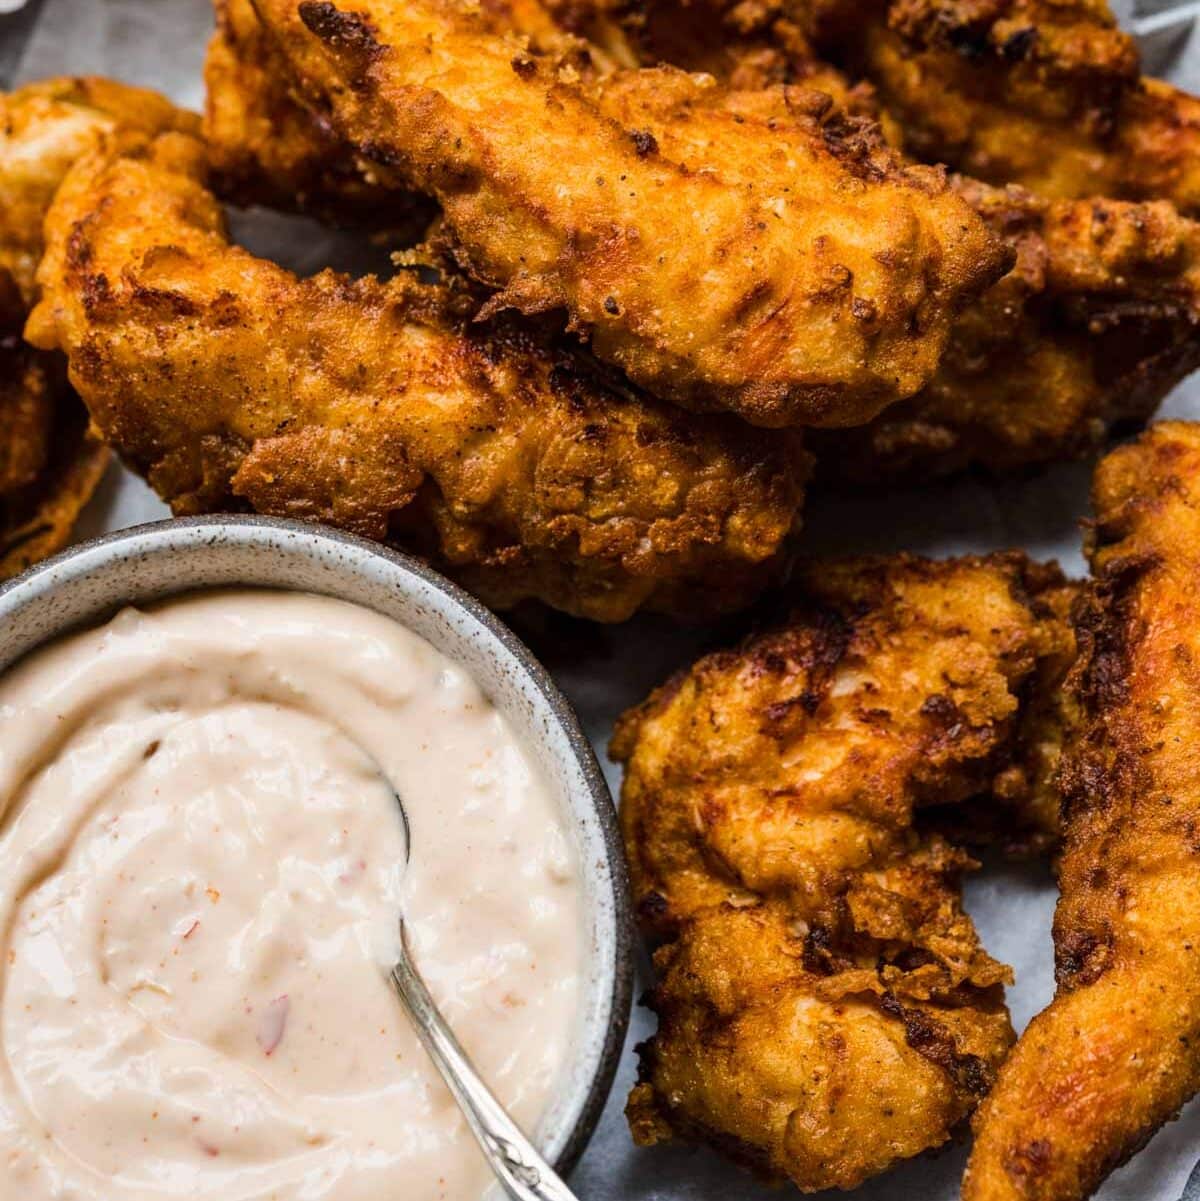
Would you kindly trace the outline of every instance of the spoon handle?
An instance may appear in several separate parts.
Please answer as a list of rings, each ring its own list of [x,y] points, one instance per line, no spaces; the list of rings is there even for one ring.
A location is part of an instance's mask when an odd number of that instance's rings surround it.
[[[478,1074],[434,1002],[410,954],[404,925],[401,921],[401,957],[389,975],[419,1037],[464,1114],[484,1154],[512,1201],[578,1201],[573,1193],[533,1147]]]

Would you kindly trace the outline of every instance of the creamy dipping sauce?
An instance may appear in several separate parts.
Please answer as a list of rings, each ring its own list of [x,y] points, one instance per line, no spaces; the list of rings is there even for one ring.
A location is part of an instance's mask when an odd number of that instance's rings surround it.
[[[416,957],[433,993],[485,1077],[527,1130],[537,1125],[568,1052],[578,999],[583,923],[578,872],[550,792],[514,732],[465,672],[397,623],[360,607],[304,594],[236,591],[189,595],[148,611],[126,610],[105,626],[41,649],[0,680],[0,965],[3,983],[0,1072],[0,1197],[7,1201],[157,1201],[178,1196],[225,1201],[475,1201],[491,1180],[458,1110],[409,1027],[382,971],[395,959],[398,914],[405,912]],[[391,785],[403,797],[413,840],[408,864],[403,824]]]

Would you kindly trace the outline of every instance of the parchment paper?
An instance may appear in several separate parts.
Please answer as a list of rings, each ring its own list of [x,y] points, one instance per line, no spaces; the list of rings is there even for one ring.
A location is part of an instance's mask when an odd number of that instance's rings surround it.
[[[809,552],[910,550],[938,556],[1019,546],[1038,557],[1056,557],[1070,573],[1083,574],[1077,523],[1087,515],[1088,465],[1063,465],[1030,480],[995,483],[963,481],[922,491],[819,500],[810,506],[802,547]],[[98,72],[159,89],[184,104],[199,108],[202,95],[200,68],[212,20],[210,0],[47,0],[18,72],[21,80],[66,73]],[[703,648],[736,636],[740,624],[683,633],[662,620],[644,619],[619,628],[598,628],[551,615],[514,623],[575,703],[616,791],[620,778],[603,753],[615,715]],[[754,1201],[789,1195],[764,1188],[708,1151],[636,1150],[631,1143],[621,1112],[635,1069],[632,1046],[651,1031],[650,1016],[638,1010],[617,1084],[597,1134],[571,1181],[584,1201],[710,1201],[732,1196]],[[992,954],[1014,966],[1018,980],[1008,999],[1019,1029],[1049,1000],[1053,989],[1049,927],[1056,894],[1047,869],[990,863],[967,886],[968,905]],[[1109,1182],[1099,1195],[1102,1201],[1179,1201],[1200,1154],[1200,1103],[1194,1104]],[[1122,19],[1145,34],[1142,45],[1151,68],[1200,92],[1200,36],[1161,17],[1170,0],[1125,0],[1115,6]],[[860,1201],[954,1201],[965,1156],[962,1146],[908,1164],[851,1194]],[[314,270],[328,263],[347,268],[346,249],[316,235],[315,228],[253,215],[235,227],[241,240],[299,270]],[[80,539],[169,514],[144,485],[118,467],[113,469],[78,529]],[[1163,415],[1200,419],[1200,376],[1182,385],[1163,408]],[[19,6],[19,0],[0,0],[0,7]]]

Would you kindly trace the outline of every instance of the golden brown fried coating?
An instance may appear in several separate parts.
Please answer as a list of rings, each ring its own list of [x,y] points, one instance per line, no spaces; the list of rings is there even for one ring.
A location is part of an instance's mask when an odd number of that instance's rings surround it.
[[[902,146],[902,130],[879,106],[873,88],[867,83],[852,84],[843,73],[820,59],[801,29],[769,6],[716,0],[655,0],[650,5],[639,0],[551,0],[547,7],[564,25],[589,41],[610,48],[610,56],[623,67],[671,65],[687,71],[709,73],[735,91],[749,91],[781,85],[799,85],[829,95],[844,113],[878,122],[889,145]]]
[[[1118,28],[1105,0],[877,0],[865,7],[856,0],[783,0],[784,7],[813,32],[824,51],[837,55],[853,73],[874,83],[886,108],[904,128],[906,148],[923,161],[942,162],[998,186],[1016,182],[1050,198],[1075,199],[1101,195],[1130,200],[1170,199],[1189,215],[1200,213],[1200,100],[1162,82],[1141,78],[1136,43]]]
[[[0,294],[0,580],[7,579],[65,546],[79,512],[91,497],[108,463],[108,450],[89,434],[86,411],[67,384],[61,357],[37,352],[20,340],[25,308],[15,289],[6,296]]]
[[[109,450],[89,432],[87,412],[64,380],[60,363],[52,356],[39,355],[13,338],[0,337],[0,470],[6,473],[0,481],[0,580],[5,580],[63,548],[69,540],[76,519],[97,488],[109,461]]]
[[[956,316],[942,362],[930,386],[860,428],[815,433],[809,444],[818,454],[819,476],[830,483],[877,484],[923,480],[977,466],[1000,474],[1084,455],[1101,445],[1114,430],[1143,423],[1173,386],[1200,363],[1200,296],[1197,291],[1197,227],[1164,204],[1050,202],[1016,189],[998,190],[966,178],[955,180],[956,189],[1013,251],[1014,268]],[[619,20],[643,62],[666,56],[677,65],[750,80],[752,68],[764,72],[759,87],[777,79],[805,79],[835,96],[840,105],[871,103],[871,96],[855,96],[833,68],[814,63],[811,45],[769,5],[729,4],[729,0],[658,0],[652,5],[588,5],[572,0],[575,21]],[[622,85],[619,78],[601,85],[613,92]]]
[[[804,1190],[853,1186],[900,1160],[942,1143],[985,1093],[1012,1039],[1000,986],[1009,973],[984,952],[959,900],[958,879],[972,861],[940,840],[913,831],[914,808],[963,801],[1000,785],[1010,801],[1044,787],[1057,729],[1027,698],[1063,666],[1062,579],[1056,568],[1035,566],[1016,554],[938,563],[909,557],[810,563],[798,574],[799,606],[784,627],[700,660],[621,719],[611,753],[625,764],[622,822],[639,921],[648,936],[666,941],[655,957],[662,978],[652,997],[660,1029],[642,1052],[642,1076],[627,1109],[636,1139],[645,1145],[677,1138],[707,1140],[770,1176],[787,1177]]]
[[[251,0],[215,0],[216,28],[205,59],[206,106],[204,131],[209,150],[210,183],[222,200],[244,206],[254,204],[311,214],[328,223],[375,229],[397,243],[418,240],[435,216],[435,206],[425,197],[395,190],[379,182],[333,130],[327,118],[308,107],[291,83],[288,64],[260,24]],[[536,0],[489,0],[480,8],[491,26],[546,40],[563,36]]]
[[[783,905],[767,902],[748,908],[725,906],[705,910],[686,924],[679,939],[659,950],[655,961],[662,980],[652,995],[660,1032],[641,1048],[641,1081],[631,1093],[626,1112],[635,1141],[644,1147],[681,1139],[711,1144],[768,1179],[788,1177],[804,1192],[851,1187],[943,1141],[986,1089],[1013,1036],[999,986],[1007,971],[977,950],[972,979],[950,994],[933,999],[900,997],[869,970],[846,969],[830,978],[803,925]],[[926,853],[882,878],[879,918],[889,943],[904,943],[914,923],[970,924],[955,911],[956,879],[967,861],[941,844],[931,844]],[[942,946],[957,948],[959,931],[941,932]]]
[[[830,482],[879,483],[922,480],[976,466],[998,474],[1084,455],[1102,445],[1115,429],[1142,424],[1178,382],[1200,365],[1200,227],[1165,202],[1133,203],[1105,200],[1048,202],[1016,189],[1000,190],[962,179],[957,189],[992,227],[1011,243],[1017,258],[1013,270],[961,313],[955,322],[946,355],[931,385],[912,399],[892,407],[868,425],[853,430],[820,432],[811,440],[824,478]]]
[[[103,143],[114,145],[164,130],[198,130],[198,118],[179,110],[158,95],[97,77],[50,79],[0,96],[0,579],[9,577],[65,546],[76,518],[98,484],[108,460],[108,451],[88,433],[86,412],[66,383],[64,367],[56,356],[37,353],[21,342],[20,331],[35,294],[35,271],[43,249],[43,220],[56,191],[73,161]]]
[[[22,346],[16,333],[0,333],[0,497],[34,482],[45,467],[52,443],[53,405],[44,367],[29,349]]]
[[[0,93],[0,307],[4,306],[3,294],[15,288],[27,303],[32,303],[35,273],[42,249],[42,222],[53,196],[71,164],[104,139],[149,135],[170,130],[198,132],[199,118],[178,109],[157,94],[96,77],[54,79],[30,85],[8,94]]]
[[[995,847],[1014,858],[1046,857],[1058,849],[1062,831],[1059,774],[1063,751],[1079,724],[1077,701],[1064,684],[1077,658],[1076,638],[1070,615],[1084,584],[1073,580],[1058,580],[1037,589],[1037,607],[1040,618],[1038,667],[1023,689],[1012,761],[995,773],[986,790],[964,802],[927,806],[920,815],[922,826],[937,831],[959,845],[984,848]]]
[[[1138,55],[1132,38],[1120,30],[1106,0],[889,0],[886,14],[888,27],[917,45],[951,50],[976,64],[978,74],[1021,95],[1028,104],[1043,104],[1055,117],[1103,115],[1123,89],[1138,78]],[[838,0],[817,0],[825,10],[820,18],[827,27],[838,21]],[[844,6],[848,24],[862,5]]]
[[[650,120],[668,71],[635,73],[615,97],[579,78],[573,65],[490,33],[465,0],[359,0],[352,9],[314,0],[255,0],[257,12],[290,60],[298,84],[385,182],[421,188],[442,202],[446,232],[464,268],[498,292],[487,309],[564,310],[600,356],[667,399],[696,408],[727,408],[760,425],[853,424],[920,388],[936,369],[956,304],[994,280],[1007,265],[1003,247],[933,169],[903,168],[864,123],[826,123],[805,92],[775,91],[769,110],[731,112],[720,84],[677,72],[670,86],[677,104],[690,89],[694,126],[685,139],[692,147],[711,146],[711,157],[680,159],[667,146],[680,132]],[[786,192],[773,186],[787,170]]]
[[[434,216],[429,206],[413,195],[407,212],[404,196],[364,178],[352,153],[324,121],[297,102],[290,88],[286,62],[277,54],[259,23],[250,0],[215,0],[217,24],[205,61],[206,107],[204,128],[213,188],[224,200],[241,205],[261,204],[280,209],[307,212],[334,223],[397,227],[401,239],[409,227],[419,232]]]
[[[1200,425],[1165,422],[1101,462],[1094,482],[1093,592],[1076,611],[1081,657],[1072,681],[1084,716],[1081,734],[1064,759],[1065,847],[1059,876],[1062,895],[1054,922],[1058,995],[1025,1031],[976,1121],[977,1140],[963,1188],[963,1201],[1082,1201],[1200,1089],[1200,877],[1197,867],[1200,776],[1195,744],[1200,682]]]
[[[426,553],[496,607],[532,598],[599,620],[620,620],[641,608],[702,615],[745,604],[779,569],[800,508],[807,459],[795,434],[767,435],[723,416],[689,421],[668,405],[602,385],[581,360],[525,328],[471,326],[449,288],[423,285],[406,272],[387,282],[324,273],[305,281],[226,242],[221,209],[202,183],[202,149],[190,139],[168,136],[143,155],[87,160],[68,177],[47,220],[49,246],[39,277],[46,293],[27,330],[34,343],[67,351],[73,380],[101,431],[181,514],[236,507],[326,521]]]

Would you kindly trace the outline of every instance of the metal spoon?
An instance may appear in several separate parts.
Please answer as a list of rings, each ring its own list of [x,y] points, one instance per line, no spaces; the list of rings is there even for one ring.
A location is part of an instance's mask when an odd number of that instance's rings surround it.
[[[577,1201],[576,1197],[532,1145],[480,1077],[433,1000],[413,960],[407,940],[405,921],[400,917],[401,955],[389,976],[419,1038],[463,1112],[478,1144],[511,1201]]]
[[[406,922],[402,913],[399,919],[400,957],[388,975],[421,1043],[436,1066],[468,1122],[480,1148],[511,1201],[579,1201],[536,1150],[483,1081],[435,1003],[415,963],[408,943]],[[412,831],[404,801],[378,763],[373,764],[379,776],[393,794],[402,818],[406,862],[411,861]]]

